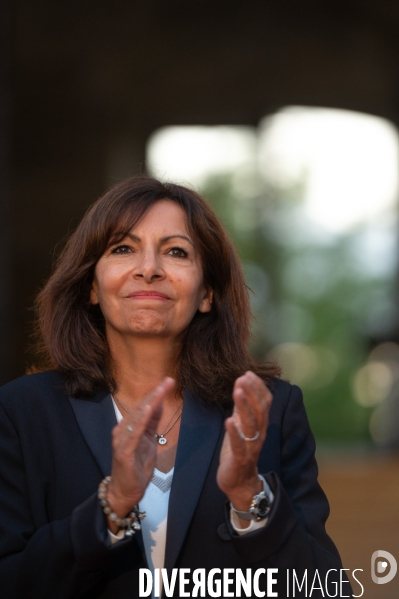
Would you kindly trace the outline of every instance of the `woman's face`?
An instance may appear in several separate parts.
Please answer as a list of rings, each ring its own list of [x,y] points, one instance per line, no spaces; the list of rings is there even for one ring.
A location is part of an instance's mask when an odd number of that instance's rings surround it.
[[[197,310],[207,312],[211,310],[212,292],[204,283],[201,258],[187,229],[186,215],[183,209],[175,202],[165,199],[157,202],[149,209],[141,220],[121,242],[110,246],[96,264],[90,299],[92,304],[99,304],[105,319],[107,338],[118,336],[135,336],[139,337],[158,336],[175,340],[187,328]]]

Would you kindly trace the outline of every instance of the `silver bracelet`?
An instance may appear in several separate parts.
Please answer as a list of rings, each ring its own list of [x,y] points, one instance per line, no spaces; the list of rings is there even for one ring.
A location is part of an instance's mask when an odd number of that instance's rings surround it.
[[[98,497],[104,513],[108,518],[118,526],[118,530],[124,530],[126,536],[130,536],[134,535],[136,531],[141,529],[140,521],[146,517],[146,512],[139,512],[138,506],[134,506],[131,512],[124,518],[120,518],[111,508],[107,497],[109,484],[111,480],[111,476],[107,476],[100,482],[98,490]]]

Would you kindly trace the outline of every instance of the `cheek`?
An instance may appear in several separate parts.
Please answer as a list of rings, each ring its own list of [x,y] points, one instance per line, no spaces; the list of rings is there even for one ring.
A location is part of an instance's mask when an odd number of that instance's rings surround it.
[[[106,310],[108,305],[112,305],[112,299],[114,295],[111,283],[111,281],[107,280],[102,280],[101,278],[95,280],[92,287],[90,297],[91,303],[99,305],[102,310]]]
[[[122,284],[124,272],[119,268],[108,268],[100,269],[95,273],[94,284],[93,286],[96,292],[99,299],[105,298],[109,295],[116,293],[120,288]]]
[[[191,311],[195,313],[199,306],[203,298],[205,293],[205,289],[200,282],[196,282],[195,284],[191,284],[186,286],[185,291],[187,306],[189,306]]]

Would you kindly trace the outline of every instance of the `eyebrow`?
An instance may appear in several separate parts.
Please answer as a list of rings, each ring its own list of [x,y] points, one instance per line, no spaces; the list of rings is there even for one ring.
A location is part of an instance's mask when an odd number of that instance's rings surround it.
[[[171,235],[160,238],[160,242],[163,243],[170,241],[172,239],[176,238],[180,238],[187,241],[188,242],[195,248],[194,244],[187,236],[179,234],[173,234],[175,235]],[[132,240],[136,242],[140,242],[141,238],[133,234],[129,233],[127,233],[127,237],[131,238]]]

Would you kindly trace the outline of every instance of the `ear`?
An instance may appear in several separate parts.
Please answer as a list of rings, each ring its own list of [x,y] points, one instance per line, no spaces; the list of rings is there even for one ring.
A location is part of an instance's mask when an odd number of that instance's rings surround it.
[[[93,281],[92,286],[90,292],[90,297],[89,302],[91,305],[95,305],[99,304],[98,296],[97,293],[96,288],[95,281]]]
[[[207,287],[205,296],[202,300],[198,309],[201,313],[206,313],[211,311],[213,299],[213,289],[209,287]]]

